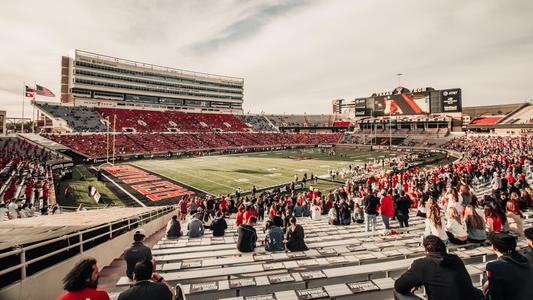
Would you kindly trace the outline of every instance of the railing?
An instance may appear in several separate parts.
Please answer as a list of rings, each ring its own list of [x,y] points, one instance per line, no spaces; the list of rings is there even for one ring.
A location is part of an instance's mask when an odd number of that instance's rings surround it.
[[[69,258],[77,254],[81,254],[85,251],[114,238],[173,211],[177,207],[171,206],[167,206],[157,210],[153,210],[124,219],[118,220],[77,232],[68,234],[27,246],[22,246],[14,247],[14,249],[0,254],[0,263],[6,267],[6,261],[14,262],[15,256],[18,256],[19,262],[15,265],[3,268],[0,272],[0,289],[19,280],[24,280],[30,275],[39,271],[47,268],[58,262]],[[54,250],[57,246],[57,244],[65,243],[69,244],[51,252],[45,249],[44,254],[35,256],[32,252],[33,258],[27,260],[27,254],[32,250],[36,251],[40,248],[47,247]],[[49,263],[45,263],[28,273],[28,268],[31,265],[53,257],[62,253],[66,255]],[[20,269],[20,276],[8,276],[8,274]],[[11,280],[5,280],[4,276],[10,277]]]

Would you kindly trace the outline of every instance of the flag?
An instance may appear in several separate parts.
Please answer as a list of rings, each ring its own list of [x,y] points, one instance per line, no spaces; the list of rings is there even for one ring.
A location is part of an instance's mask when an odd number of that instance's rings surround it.
[[[36,90],[33,88],[26,86],[25,87],[25,97],[29,97],[34,98],[35,96]]]
[[[52,91],[47,88],[36,84],[36,91],[37,95],[49,97],[55,97],[55,95]]]

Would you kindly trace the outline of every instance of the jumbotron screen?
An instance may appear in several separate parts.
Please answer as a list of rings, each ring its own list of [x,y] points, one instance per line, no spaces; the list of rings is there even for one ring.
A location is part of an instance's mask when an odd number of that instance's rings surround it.
[[[411,115],[437,113],[450,113],[462,111],[461,100],[461,89],[435,90],[431,88],[411,90],[400,87],[391,92],[377,94],[364,98],[356,98],[353,103],[355,110],[355,116],[373,116],[396,115]]]
[[[403,93],[405,94],[390,95],[386,96],[374,97],[374,107],[375,115],[403,115],[424,114],[428,114],[430,111],[429,94],[419,94]]]

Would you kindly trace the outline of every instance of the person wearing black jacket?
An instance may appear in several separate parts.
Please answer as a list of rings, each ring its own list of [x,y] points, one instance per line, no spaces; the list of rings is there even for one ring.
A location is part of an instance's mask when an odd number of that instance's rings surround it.
[[[166,229],[166,237],[169,238],[177,238],[181,236],[182,234],[180,221],[179,223],[177,215],[174,215],[168,223]]]
[[[239,226],[238,233],[237,249],[241,252],[253,252],[256,246],[257,236],[256,230],[255,230],[254,226],[257,221],[256,217],[251,216],[246,224],[242,224]]]
[[[378,214],[379,200],[373,193],[371,193],[364,197],[362,204],[364,208],[366,232],[370,231],[371,226],[373,231],[377,230],[376,229],[376,218]]]
[[[523,255],[528,259],[530,266],[530,267],[533,271],[533,227],[530,227],[526,229],[525,228],[524,233],[525,237],[528,244],[527,248],[524,250]]]
[[[227,228],[227,223],[224,218],[223,214],[220,210],[216,213],[216,217],[212,222],[209,227],[210,231],[211,229],[214,237],[219,237],[224,236],[225,232]]]
[[[304,235],[304,230],[302,226],[296,223],[296,217],[290,217],[289,221],[290,225],[287,231],[287,235],[285,241],[287,249],[292,252],[297,251],[304,251],[308,249],[304,241],[305,233]]]
[[[518,300],[529,300],[533,299],[533,272],[529,264],[528,259],[517,252],[516,249],[517,242],[514,236],[504,233],[498,233],[489,235],[489,239],[498,258],[495,260],[487,263],[486,268],[488,281],[484,285],[485,294],[489,296],[491,300],[505,300],[509,299]]]
[[[400,197],[396,200],[397,216],[398,220],[400,224],[400,228],[407,227],[409,227],[408,223],[409,215],[409,210],[412,204],[412,203],[408,196],[407,196],[403,190],[401,190],[400,193]]]
[[[430,235],[424,239],[423,243],[426,253],[426,257],[415,260],[412,264],[410,268],[395,281],[395,291],[396,299],[403,298],[396,294],[408,295],[418,287],[424,286],[429,300],[475,300],[484,298],[482,292],[474,287],[470,277],[462,260],[456,255],[446,253],[446,246],[438,236]]]

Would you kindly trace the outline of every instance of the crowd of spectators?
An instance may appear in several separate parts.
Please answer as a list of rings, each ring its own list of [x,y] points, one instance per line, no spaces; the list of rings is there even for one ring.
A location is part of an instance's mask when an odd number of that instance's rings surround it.
[[[416,217],[425,219],[424,245],[426,257],[416,260],[408,271],[396,280],[395,289],[397,296],[413,292],[416,288],[424,286],[429,299],[480,299],[485,296],[494,299],[532,299],[531,291],[533,260],[533,233],[531,228],[523,230],[521,219],[523,210],[533,207],[531,187],[527,179],[532,173],[531,152],[533,148],[531,136],[516,137],[462,137],[451,141],[443,147],[463,152],[463,157],[451,164],[428,167],[409,165],[409,154],[388,160],[389,171],[384,169],[385,161],[359,166],[349,166],[342,176],[344,184],[333,191],[322,191],[312,187],[316,176],[294,180],[303,183],[304,191],[298,192],[293,183],[278,191],[257,193],[254,187],[249,195],[242,195],[240,190],[220,198],[191,196],[183,198],[178,205],[180,213],[167,225],[167,238],[182,235],[175,222],[187,220],[188,215],[193,216],[187,225],[189,238],[203,236],[205,228],[217,228],[217,236],[223,236],[227,225],[224,219],[234,213],[239,236],[236,247],[240,252],[253,252],[259,242],[265,246],[265,251],[307,251],[304,228],[296,221],[303,216],[316,220],[326,217],[331,225],[342,226],[353,222],[364,223],[367,231],[375,230],[379,214],[389,234],[393,234],[393,227],[409,227],[409,219],[415,211]],[[490,243],[499,259],[487,264],[487,279],[481,291],[475,288],[460,258],[446,251],[447,244],[464,244],[470,241],[474,243]],[[153,265],[147,265],[152,256],[128,265],[128,273],[136,282],[145,281],[160,283],[159,290],[167,286],[166,294],[173,298],[177,290],[169,287],[160,276],[151,272]],[[529,248],[522,254],[516,247],[516,238],[524,234],[528,240]],[[265,240],[258,240],[256,228],[264,218]],[[137,284],[118,298],[125,300]],[[475,192],[485,187],[489,192],[482,195]]]
[[[0,221],[37,216],[42,214],[55,213],[57,209],[57,205],[49,203],[52,174],[50,170],[47,166],[48,161],[59,158],[59,154],[54,153],[37,146],[25,140],[17,138],[6,138],[0,140]]]

